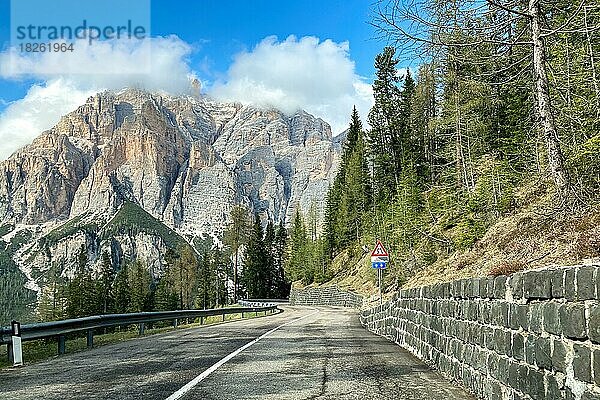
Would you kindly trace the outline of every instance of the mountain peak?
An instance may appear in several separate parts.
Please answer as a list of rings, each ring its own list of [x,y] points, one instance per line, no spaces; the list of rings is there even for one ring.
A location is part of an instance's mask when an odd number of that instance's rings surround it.
[[[298,207],[306,213],[313,202],[322,216],[326,191],[335,174],[339,160],[339,147],[332,140],[331,129],[327,123],[301,110],[289,116],[277,110],[236,103],[222,103],[206,97],[174,96],[130,88],[117,92],[105,91],[92,96],[81,106],[61,118],[57,125],[42,134],[31,143],[0,164],[0,227],[24,224],[60,227],[67,225],[65,236],[48,244],[50,255],[73,260],[81,244],[88,244],[95,250],[92,259],[107,249],[123,258],[152,257],[156,263],[165,241],[144,231],[109,239],[101,237],[101,228],[126,204],[135,204],[173,232],[186,238],[210,235],[218,237],[228,222],[230,210],[236,204],[242,204],[266,220],[289,222]],[[29,254],[32,261],[44,266],[44,251]],[[32,240],[40,239],[34,233]]]

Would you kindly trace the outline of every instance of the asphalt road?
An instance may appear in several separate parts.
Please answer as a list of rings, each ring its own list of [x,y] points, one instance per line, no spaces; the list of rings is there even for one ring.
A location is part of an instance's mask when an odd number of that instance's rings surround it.
[[[0,371],[0,399],[61,399],[172,399],[178,396],[182,399],[343,399],[472,400],[471,396],[397,346],[364,330],[360,325],[356,311],[331,308],[316,309],[286,306],[283,313],[268,317],[171,332],[118,343],[64,356],[21,368]]]

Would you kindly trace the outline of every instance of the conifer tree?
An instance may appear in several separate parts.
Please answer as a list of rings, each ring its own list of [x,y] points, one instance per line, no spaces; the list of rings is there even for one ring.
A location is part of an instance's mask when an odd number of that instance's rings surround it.
[[[287,248],[287,242],[288,238],[287,231],[284,226],[283,222],[280,222],[277,229],[273,248],[274,254],[273,253],[275,276],[275,292],[274,297],[283,299],[289,297],[290,287],[284,268],[288,253]]]
[[[237,205],[231,209],[231,223],[224,233],[223,238],[224,243],[230,248],[234,259],[233,278],[233,299],[236,303],[238,299],[239,279],[239,272],[240,250],[247,242],[251,224],[248,212],[242,205]]]
[[[276,291],[276,287],[277,273],[275,263],[275,249],[276,231],[273,223],[270,219],[265,229],[264,240],[263,240],[265,251],[265,271],[266,283],[265,298],[273,298]]]
[[[373,188],[376,203],[381,204],[388,202],[394,197],[399,180],[398,171],[401,164],[401,145],[399,131],[400,127],[399,114],[401,109],[400,92],[398,87],[399,79],[396,67],[398,61],[395,57],[395,49],[387,46],[382,53],[377,56],[375,61],[376,77],[373,86],[375,103],[369,114],[368,119],[371,128],[368,133],[367,140],[370,161],[372,170]]]
[[[193,307],[196,295],[197,283],[198,261],[193,249],[189,246],[184,246],[180,252],[180,257],[176,259],[172,271],[175,289],[178,295],[180,309],[189,309]]]
[[[130,296],[129,311],[134,312],[150,311],[152,309],[152,305],[150,304],[151,294],[152,278],[147,266],[140,261],[136,261],[128,268],[129,276]]]
[[[260,217],[256,213],[244,258],[244,266],[242,279],[247,298],[263,298],[267,297],[267,278],[267,268],[268,258],[264,240],[264,234]]]
[[[289,241],[289,257],[287,266],[288,274],[293,282],[300,279],[306,284],[312,283],[313,277],[313,270],[311,272],[308,257],[308,241],[306,229],[299,208],[295,214]]]
[[[197,279],[197,284],[196,307],[204,309],[212,308],[215,304],[216,294],[215,279],[217,278],[215,264],[210,255],[208,250],[204,250],[199,257]]]
[[[102,254],[102,258],[101,267],[97,281],[97,292],[99,296],[99,302],[101,306],[101,313],[106,314],[112,310],[114,302],[114,295],[113,288],[115,276],[115,272],[109,253],[105,251]]]
[[[88,254],[86,246],[82,244],[79,254],[73,278],[69,282],[67,286],[68,297],[66,313],[69,318],[74,318],[92,315],[99,311],[95,288],[91,273],[87,266],[88,260]]]
[[[131,289],[129,275],[129,264],[124,264],[119,270],[116,275],[114,285],[114,290],[115,304],[114,311],[117,313],[125,313],[129,312],[131,303]]]

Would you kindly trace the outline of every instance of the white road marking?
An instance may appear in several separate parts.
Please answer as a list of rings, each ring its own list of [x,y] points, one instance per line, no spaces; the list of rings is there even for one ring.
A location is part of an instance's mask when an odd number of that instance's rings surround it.
[[[315,311],[315,312],[293,320],[274,328],[243,346],[228,355],[213,365],[170,396],[165,400],[177,400],[183,397],[187,393],[221,366],[246,349],[276,331],[284,327],[309,317],[318,313],[320,311]]]

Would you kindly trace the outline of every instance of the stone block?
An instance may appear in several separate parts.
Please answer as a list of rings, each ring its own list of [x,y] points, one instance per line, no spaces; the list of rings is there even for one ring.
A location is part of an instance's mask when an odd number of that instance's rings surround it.
[[[509,378],[509,365],[510,363],[508,358],[500,357],[498,360],[498,369],[496,377],[500,382],[504,384],[508,384]]]
[[[578,344],[574,344],[573,347],[574,352],[573,365],[574,375],[576,379],[586,382],[590,383],[592,382],[591,367],[591,352],[589,348],[585,346]]]
[[[577,301],[576,294],[576,283],[575,279],[576,275],[576,268],[567,268],[564,272],[564,295],[567,300],[572,301]]]
[[[471,289],[472,289],[471,293],[471,297],[473,298],[477,298],[480,297],[480,290],[481,282],[481,278],[473,278],[472,280],[472,284]]]
[[[497,326],[502,327],[508,327],[508,320],[509,308],[507,302],[502,301],[500,302],[494,302],[491,309],[492,315],[491,321]]]
[[[545,376],[546,384],[546,389],[545,400],[562,400],[563,398],[559,383],[553,375],[548,374]]]
[[[495,278],[493,277],[488,277],[487,279],[486,277],[487,285],[487,290],[486,288],[487,294],[487,298],[494,298],[494,286],[495,288],[494,282]]]
[[[593,353],[593,361],[594,379],[594,383],[598,386],[600,386],[600,350],[594,350]]]
[[[600,343],[600,305],[597,304],[590,307],[589,329],[589,336],[593,343]]]
[[[538,337],[535,341],[535,355],[536,365],[539,367],[547,370],[551,370],[552,366],[551,347],[551,342],[549,338]]]
[[[502,393],[500,385],[496,382],[491,380],[488,380],[485,384],[485,394],[486,394],[485,398],[487,399],[494,400],[501,400],[502,398]]]
[[[516,318],[518,324],[518,328],[520,328],[524,330],[528,330],[529,322],[529,307],[526,305],[516,305],[514,311],[516,314],[515,318]]]
[[[559,311],[560,317],[560,322],[564,335],[573,339],[584,339],[587,337],[586,330],[585,307],[584,303],[566,303],[561,306]]]
[[[497,276],[494,280],[494,298],[499,299],[505,299],[506,295],[506,285],[507,277],[505,276]]]
[[[553,341],[552,362],[552,366],[554,370],[564,373],[566,373],[567,367],[567,360],[566,362],[567,354],[567,346],[561,339],[557,339]]]
[[[524,337],[520,333],[516,333],[512,335],[512,355],[515,359],[520,360],[524,360],[525,342]]]
[[[479,284],[479,296],[482,300],[483,299],[487,298],[487,278],[481,278]]]
[[[540,335],[542,332],[544,303],[537,302],[539,303],[532,303],[528,305],[529,309],[529,330]]]
[[[554,302],[548,302],[544,304],[543,319],[544,330],[549,333],[557,335],[561,335],[562,331],[560,323],[560,317],[559,313],[560,305]]]
[[[494,329],[489,327],[482,327],[482,328],[484,332],[484,337],[485,347],[491,350],[495,350],[494,331]]]
[[[545,400],[544,375],[543,373],[539,371],[529,367],[527,377],[527,385],[523,389],[523,391],[535,400]]]
[[[522,388],[526,384],[527,372],[527,368],[520,364],[514,362],[509,364],[509,386],[516,388]]]
[[[496,329],[495,331],[494,329],[494,349],[495,349],[497,353],[506,355],[506,347],[504,331],[500,329]]]
[[[584,266],[577,269],[576,276],[576,285],[577,299],[581,301],[588,300],[596,299],[596,284],[595,280],[596,272],[597,268],[593,266]]]
[[[551,282],[548,276],[542,271],[534,271],[525,273],[523,277],[524,293],[525,298],[533,299],[531,298],[539,299],[547,299],[551,298]]]
[[[564,297],[565,293],[564,282],[564,272],[565,272],[563,268],[559,268],[559,269],[551,271],[549,273],[551,284],[551,293],[553,298],[560,298]]]
[[[536,361],[535,351],[536,349],[536,336],[531,334],[526,337],[525,344],[525,362],[531,365],[535,365]]]
[[[509,286],[512,292],[513,299],[517,300],[523,298],[523,273],[514,273],[509,279]]]

